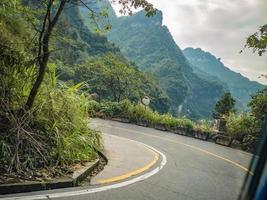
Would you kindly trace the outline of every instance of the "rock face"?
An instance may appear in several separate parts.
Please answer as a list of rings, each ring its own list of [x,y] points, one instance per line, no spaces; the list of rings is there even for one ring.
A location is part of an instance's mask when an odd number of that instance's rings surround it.
[[[251,81],[245,77],[240,74],[233,71],[228,68],[221,62],[220,58],[216,58],[215,56],[208,52],[206,52],[199,48],[195,49],[191,48],[186,48],[183,52],[187,59],[190,63],[195,73],[196,73],[201,77],[208,80],[215,80],[219,81],[227,87],[237,101],[237,105],[240,110],[244,110],[247,109],[247,104],[250,99],[251,95],[255,94],[259,90],[263,89],[264,85],[257,83],[259,82]]]
[[[89,30],[84,21],[80,11],[77,6],[72,6],[71,8],[65,9],[60,19],[58,27],[60,27],[59,33],[61,37],[63,36],[68,42],[60,40],[56,45],[61,51],[54,53],[54,58],[64,61],[64,63],[72,65],[81,62],[85,60],[90,56],[99,56],[107,53],[120,54],[120,50],[108,41],[107,37],[99,35]],[[88,16],[88,9],[87,14]]]
[[[124,55],[128,58],[136,63],[140,70],[152,72],[158,79],[161,87],[164,89],[171,100],[171,107],[170,112],[174,114],[187,115],[192,118],[198,119],[196,118],[210,117],[214,105],[217,100],[224,91],[224,87],[215,81],[211,81],[203,79],[196,75],[193,71],[187,60],[184,56],[181,50],[172,37],[167,27],[162,24],[163,15],[161,11],[157,12],[156,16],[148,18],[142,10],[132,16],[118,17],[114,20],[112,22],[113,27],[108,35],[108,39],[118,45]]]

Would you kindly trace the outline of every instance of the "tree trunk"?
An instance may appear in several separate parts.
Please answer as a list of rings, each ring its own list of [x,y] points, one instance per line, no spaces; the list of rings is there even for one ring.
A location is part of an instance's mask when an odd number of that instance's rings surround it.
[[[30,92],[30,94],[26,103],[26,109],[28,109],[32,108],[32,106],[36,96],[37,96],[38,91],[44,78],[45,72],[46,70],[49,57],[49,52],[48,47],[49,43],[50,33],[46,33],[48,34],[44,37],[46,38],[44,41],[44,53],[40,62],[39,63],[39,72],[35,82]]]
[[[65,4],[67,0],[61,0],[60,4],[53,19],[51,21],[51,14],[52,6],[54,2],[54,0],[49,0],[47,5],[47,9],[45,17],[43,22],[43,26],[41,32],[40,31],[39,41],[38,62],[39,68],[38,75],[35,81],[28,97],[27,101],[25,105],[25,109],[31,109],[32,107],[36,97],[39,89],[43,81],[45,74],[49,57],[49,42],[51,34],[64,8]]]

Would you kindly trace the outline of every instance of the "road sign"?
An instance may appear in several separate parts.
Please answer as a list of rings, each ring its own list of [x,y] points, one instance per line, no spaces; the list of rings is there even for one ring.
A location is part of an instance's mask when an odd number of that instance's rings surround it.
[[[142,104],[144,104],[146,106],[148,106],[150,103],[150,98],[148,96],[144,96],[144,98],[143,96],[141,100]]]

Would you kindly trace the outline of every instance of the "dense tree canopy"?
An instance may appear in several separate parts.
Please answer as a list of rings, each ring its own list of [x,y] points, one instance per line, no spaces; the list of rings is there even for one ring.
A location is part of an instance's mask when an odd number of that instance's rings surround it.
[[[81,79],[87,80],[88,87],[92,89],[92,92],[96,92],[101,97],[105,95],[111,96],[113,101],[119,102],[126,98],[130,99],[132,95],[133,96],[137,96],[135,93],[139,90],[141,83],[139,72],[132,67],[128,66],[126,63],[121,61],[117,58],[111,55],[106,56],[101,58],[97,58],[89,59],[83,64],[76,67],[75,76],[78,80],[76,81],[83,80]]]
[[[73,67],[61,66],[58,70],[59,78],[65,81],[73,80],[76,84],[82,81],[87,83],[87,91],[92,94],[93,93],[97,93],[99,101],[105,100],[120,101],[126,99],[136,102],[140,101],[140,98],[145,95],[150,96],[151,100],[151,107],[159,112],[167,112],[169,109],[169,100],[160,87],[157,86],[158,84],[154,79],[151,74],[141,72],[133,65],[123,58],[117,56],[113,54],[107,54],[102,56],[96,57],[92,57],[88,58],[85,62],[78,64]]]

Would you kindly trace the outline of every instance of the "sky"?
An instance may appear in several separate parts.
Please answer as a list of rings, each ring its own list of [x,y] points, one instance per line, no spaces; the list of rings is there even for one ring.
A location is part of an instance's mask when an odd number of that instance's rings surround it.
[[[211,53],[217,57],[228,67],[234,71],[238,72],[252,80],[260,82],[267,85],[267,79],[263,78],[258,78],[260,74],[267,74],[267,53],[260,57],[256,54],[253,54],[251,50],[245,49],[241,55],[239,52],[244,46],[247,37],[255,32],[262,25],[267,23],[267,0],[147,0],[150,2],[158,9],[163,11],[163,22],[169,29],[174,39],[180,48],[183,49],[187,47],[200,48]]]

